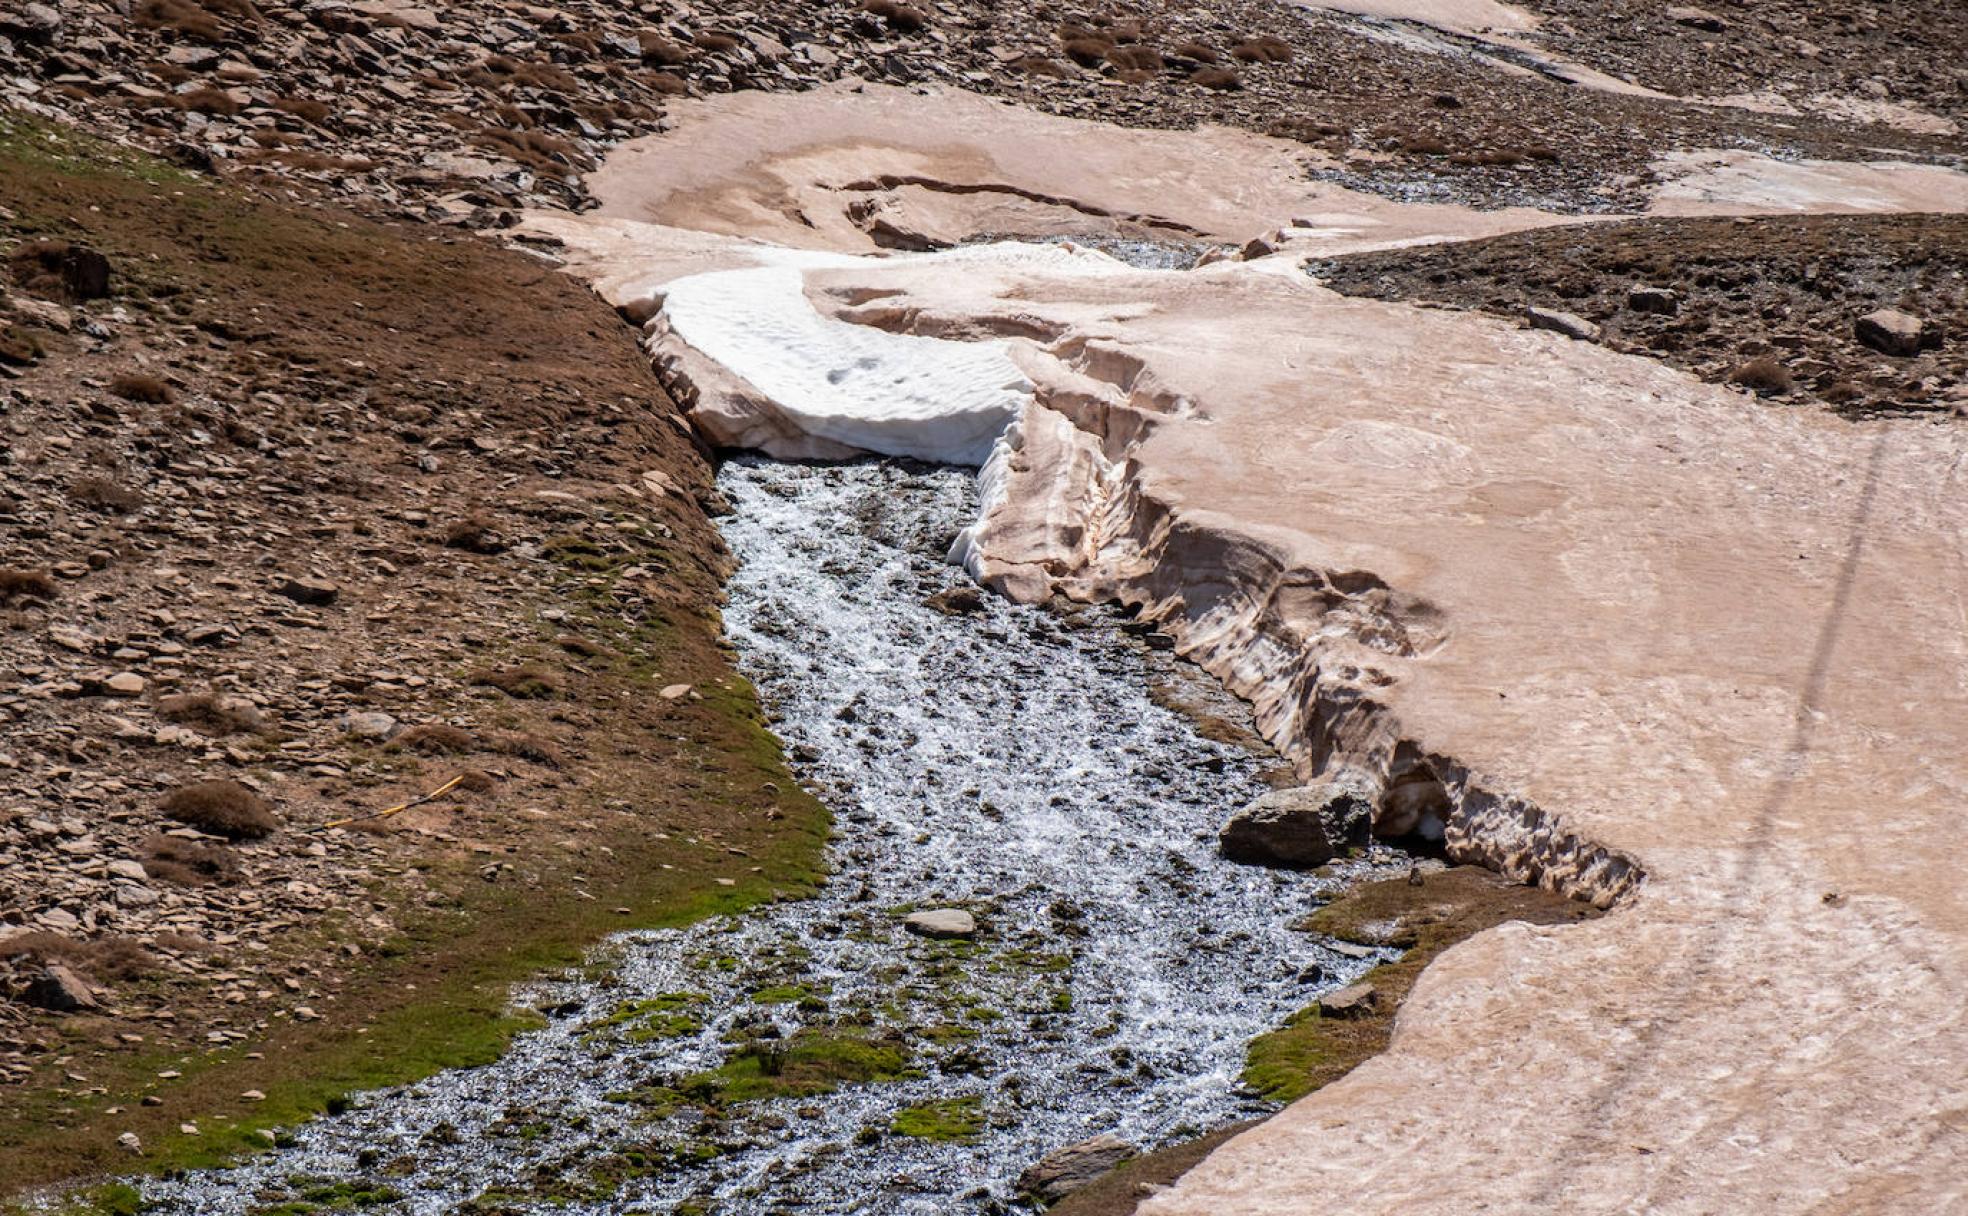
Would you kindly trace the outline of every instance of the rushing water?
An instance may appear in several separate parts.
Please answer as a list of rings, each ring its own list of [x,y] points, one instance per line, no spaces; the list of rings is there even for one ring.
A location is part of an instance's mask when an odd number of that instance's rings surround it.
[[[360,1098],[352,1111],[301,1128],[293,1145],[243,1167],[153,1187],[164,1212],[244,1213],[298,1199],[365,1196],[377,1212],[983,1213],[1014,1207],[1016,1175],[1049,1150],[1107,1131],[1149,1147],[1261,1111],[1236,1082],[1247,1040],[1366,968],[1288,927],[1323,891],[1318,879],[1226,864],[1213,847],[1220,819],[1258,792],[1259,755],[1208,739],[1149,694],[1184,672],[1096,610],[1064,617],[985,596],[931,605],[938,593],[976,593],[941,554],[977,506],[969,472],[880,462],[806,467],[740,459],[726,466],[720,484],[738,508],[724,530],[742,563],[731,583],[726,626],[804,780],[838,811],[832,877],[817,897],[678,930],[621,935],[585,973],[538,984],[525,1000],[562,1014],[495,1064]],[[975,941],[925,940],[902,927],[910,909],[968,909],[980,928]]]

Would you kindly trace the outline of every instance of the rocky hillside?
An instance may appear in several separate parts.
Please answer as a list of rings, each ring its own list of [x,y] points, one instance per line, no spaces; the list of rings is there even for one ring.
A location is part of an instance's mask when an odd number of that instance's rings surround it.
[[[1153,127],[1216,122],[1290,135],[1325,154],[1333,177],[1407,196],[1541,202],[1591,210],[1635,205],[1661,147],[1737,146],[1854,157],[1882,148],[1924,156],[1959,153],[1947,133],[1852,123],[1886,102],[1920,104],[1942,119],[1964,109],[1962,70],[1910,49],[1945,24],[1940,4],[1896,6],[1836,19],[1793,4],[1688,25],[1671,5],[1613,6],[1557,0],[1532,6],[1552,17],[1541,43],[1692,97],[1762,91],[1758,110],[1659,101],[1564,84],[1534,60],[1426,26],[1250,0],[1214,5],[932,2],[799,0],[765,9],[576,3],[553,7],[488,0],[422,5],[403,0],[140,0],[27,3],[0,10],[0,99],[135,140],[193,168],[277,173],[313,181],[354,205],[417,219],[482,227],[507,225],[518,206],[584,206],[580,178],[613,143],[659,129],[669,98],[744,89],[797,90],[848,76],[899,84],[934,80],[1075,116]],[[1781,93],[1854,99],[1841,106],[1778,104]],[[1910,51],[1886,59],[1865,52],[1905,39]]]
[[[123,1159],[100,1115],[114,1110],[152,1160],[195,1159],[340,1091],[481,1054],[499,1041],[504,984],[606,931],[797,884],[813,867],[820,811],[783,777],[748,696],[717,650],[715,604],[724,559],[703,507],[715,504],[702,455],[604,305],[534,260],[475,240],[280,205],[43,122],[0,119],[0,232],[9,251],[0,301],[0,890],[0,1177],[19,1184]]]

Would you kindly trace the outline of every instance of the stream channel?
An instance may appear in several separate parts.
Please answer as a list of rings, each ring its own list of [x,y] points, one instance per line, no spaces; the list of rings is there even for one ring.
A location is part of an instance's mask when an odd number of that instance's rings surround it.
[[[496,1063],[357,1098],[348,1111],[298,1128],[287,1146],[237,1168],[146,1185],[156,1211],[190,1214],[306,1212],[305,1203],[405,1213],[984,1213],[1018,1210],[1017,1175],[1049,1151],[1105,1132],[1154,1148],[1265,1111],[1237,1082],[1248,1040],[1371,967],[1289,927],[1341,880],[1229,864],[1214,847],[1221,819],[1264,789],[1258,774],[1277,758],[1209,738],[1150,689],[1174,686],[1232,716],[1237,703],[1103,608],[1053,612],[979,594],[943,554],[978,508],[972,471],[888,461],[799,466],[743,457],[726,463],[719,485],[737,508],[723,529],[741,564],[730,583],[726,628],[803,781],[836,811],[831,877],[816,896],[675,930],[619,934],[581,974],[548,978],[517,994],[519,1003],[558,1012]],[[975,940],[929,940],[904,930],[908,911],[960,907],[976,916]]]

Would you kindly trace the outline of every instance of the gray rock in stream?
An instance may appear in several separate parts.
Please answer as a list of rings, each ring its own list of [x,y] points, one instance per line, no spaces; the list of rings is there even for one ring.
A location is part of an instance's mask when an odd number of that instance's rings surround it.
[[[1018,1180],[1018,1190],[1050,1204],[1087,1185],[1135,1155],[1137,1151],[1135,1146],[1111,1134],[1105,1134],[1052,1151],[1023,1173]]]
[[[934,909],[911,913],[905,919],[905,927],[911,932],[925,937],[942,939],[974,937],[978,928],[971,913],[958,909]]]
[[[1356,785],[1336,783],[1298,787],[1265,794],[1232,816],[1219,831],[1219,844],[1224,857],[1243,863],[1297,867],[1315,867],[1331,860],[1347,848],[1368,844],[1373,818],[1373,802],[1365,790]]]

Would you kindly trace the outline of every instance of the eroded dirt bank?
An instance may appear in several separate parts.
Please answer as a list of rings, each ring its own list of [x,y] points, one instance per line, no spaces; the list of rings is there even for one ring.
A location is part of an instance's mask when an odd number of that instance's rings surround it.
[[[1964,586],[1955,498],[1964,444],[1952,426],[1777,410],[1649,361],[1491,319],[1338,297],[1258,247],[1251,260],[1186,271],[1061,272],[1044,261],[834,260],[801,271],[805,296],[822,317],[902,334],[1000,344],[1033,393],[985,472],[986,512],[965,556],[980,578],[1021,599],[1065,593],[1132,602],[1257,708],[1260,724],[1312,775],[1362,771],[1384,784],[1387,823],[1441,818],[1452,854],[1591,899],[1629,901],[1616,917],[1563,931],[1506,925],[1449,952],[1421,978],[1388,1053],[1222,1148],[1144,1211],[1296,1211],[1321,1188],[1369,1210],[1624,1209],[1810,1211],[1825,1205],[1931,1210],[1950,1201],[1959,1155],[1952,1077],[1968,1054],[1968,1029],[1953,997],[1968,976],[1968,912],[1932,848],[1968,791],[1956,724],[1937,711],[1968,681],[1959,625]],[[586,247],[578,224],[550,223],[618,303],[648,309],[676,269],[752,265],[761,255],[735,242],[609,220]],[[737,378],[698,384],[700,416],[785,405]],[[656,352],[676,356],[675,329],[652,325]],[[1317,224],[1285,248],[1329,248]],[[619,259],[640,241],[655,252],[626,271]],[[1174,211],[1180,195],[1135,183]]]

